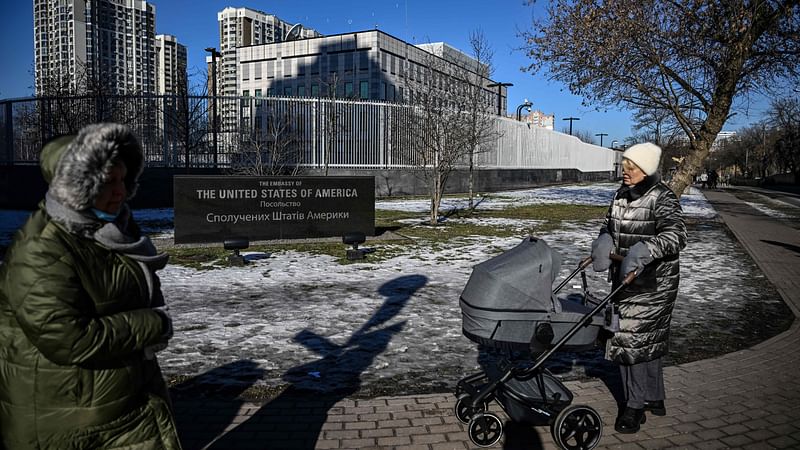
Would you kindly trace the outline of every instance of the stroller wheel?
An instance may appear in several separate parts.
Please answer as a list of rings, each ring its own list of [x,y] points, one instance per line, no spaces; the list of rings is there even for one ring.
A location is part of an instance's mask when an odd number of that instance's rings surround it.
[[[497,443],[502,436],[503,432],[502,422],[497,416],[491,413],[478,413],[472,417],[469,423],[468,432],[470,439],[474,444],[480,447],[488,447]]]
[[[560,448],[570,450],[587,450],[592,449],[597,446],[602,435],[603,424],[600,416],[594,409],[588,406],[580,405],[573,405],[566,408],[560,412],[551,426],[551,433],[555,442]]]
[[[475,414],[487,410],[485,402],[476,408],[471,407],[472,397],[468,394],[461,394],[458,398],[454,408],[455,415],[460,422],[467,424]]]

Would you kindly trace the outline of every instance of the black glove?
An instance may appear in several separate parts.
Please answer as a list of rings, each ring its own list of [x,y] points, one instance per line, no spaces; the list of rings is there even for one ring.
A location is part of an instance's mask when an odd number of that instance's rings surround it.
[[[607,233],[602,233],[599,237],[592,242],[592,251],[591,253],[593,269],[598,272],[607,271],[611,264],[610,255],[614,247],[614,243],[612,237]]]
[[[633,271],[637,271],[637,275],[641,273],[641,269],[646,265],[653,261],[649,248],[644,242],[638,242],[630,248],[621,265],[621,273],[623,277]]]

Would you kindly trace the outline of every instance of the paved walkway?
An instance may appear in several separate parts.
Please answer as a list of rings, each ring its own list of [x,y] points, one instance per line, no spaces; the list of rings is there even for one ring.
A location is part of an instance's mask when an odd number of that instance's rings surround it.
[[[598,410],[606,424],[599,448],[649,449],[660,448],[800,448],[800,321],[796,320],[788,331],[746,350],[665,369],[668,415],[664,417],[648,416],[647,422],[636,435],[615,434],[613,424],[617,411],[612,380],[594,380],[566,383],[575,395],[574,404],[587,404]],[[308,398],[287,392],[267,404],[231,401],[179,400],[175,404],[177,418],[185,448],[253,449],[317,448],[322,449],[417,449],[424,450],[472,448],[465,427],[453,415],[454,397],[450,394],[374,398],[367,400]],[[800,317],[800,232],[756,211],[725,190],[706,190],[705,194],[725,222],[783,297],[796,316]],[[507,422],[504,440],[494,448],[515,449],[555,448],[548,428],[523,426]]]

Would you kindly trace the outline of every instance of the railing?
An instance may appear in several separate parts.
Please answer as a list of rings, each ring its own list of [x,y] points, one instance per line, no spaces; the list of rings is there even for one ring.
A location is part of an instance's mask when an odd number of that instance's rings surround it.
[[[320,98],[165,96],[84,96],[80,97],[41,97],[0,101],[0,164],[37,164],[42,144],[55,136],[75,133],[86,124],[107,121],[126,123],[140,138],[148,167],[229,167],[253,163],[252,155],[261,156],[269,152],[272,164],[280,151],[283,164],[314,168],[330,167],[376,169],[412,168],[420,166],[419,156],[414,150],[412,132],[414,121],[411,108],[405,105]],[[618,158],[614,151],[581,142],[577,138],[504,118],[496,118],[496,140],[476,157],[478,166],[496,168],[575,168],[585,171],[612,171]]]

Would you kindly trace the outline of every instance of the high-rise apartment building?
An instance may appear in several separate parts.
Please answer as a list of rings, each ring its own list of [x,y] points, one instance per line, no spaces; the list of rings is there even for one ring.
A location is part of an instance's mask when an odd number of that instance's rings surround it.
[[[177,37],[170,35],[157,35],[155,38],[156,56],[156,94],[179,94],[187,92],[187,50],[185,46],[177,42]]]
[[[737,135],[736,131],[720,131],[717,135],[710,149],[710,152],[715,152],[726,145],[730,140],[735,139]]]
[[[156,56],[155,47],[155,6],[143,0],[34,0],[34,34],[36,95],[43,95],[74,92],[99,91],[117,94],[155,93],[155,73]]]
[[[538,127],[554,130],[554,124],[555,118],[554,114],[546,114],[539,110],[534,110],[527,115],[523,117],[523,121]]]
[[[221,60],[217,60],[218,95],[229,96],[237,95],[236,83],[237,73],[236,48],[267,43],[280,42],[287,40],[287,36],[294,25],[284,21],[274,15],[253,9],[228,7],[218,13]],[[295,38],[305,38],[321,36],[314,30],[297,26]],[[211,61],[209,56],[206,61]]]

